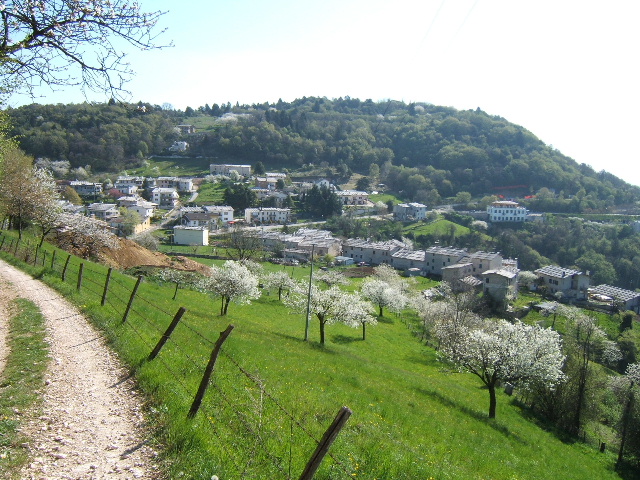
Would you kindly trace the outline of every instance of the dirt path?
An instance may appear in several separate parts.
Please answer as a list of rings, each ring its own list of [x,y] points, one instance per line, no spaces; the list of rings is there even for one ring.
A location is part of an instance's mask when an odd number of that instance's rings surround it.
[[[6,318],[2,311],[10,299],[18,295],[37,304],[46,319],[48,341],[50,345],[51,361],[46,376],[42,413],[38,416],[26,414],[23,431],[31,439],[28,446],[33,457],[20,476],[25,479],[152,479],[160,478],[152,460],[157,454],[146,444],[140,398],[115,355],[104,344],[101,337],[80,313],[57,293],[40,282],[0,260],[0,317]],[[7,332],[5,326],[0,322],[0,336]],[[0,339],[0,359],[6,348]]]

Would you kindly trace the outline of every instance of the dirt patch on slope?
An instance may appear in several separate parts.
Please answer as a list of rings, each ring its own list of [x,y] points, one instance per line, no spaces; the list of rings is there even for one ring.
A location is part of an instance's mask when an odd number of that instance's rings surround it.
[[[114,249],[107,249],[102,251],[99,256],[99,260],[106,265],[122,270],[134,267],[145,266],[164,268],[170,268],[188,271],[194,271],[200,273],[205,274],[210,270],[207,266],[182,256],[174,257],[170,257],[162,253],[151,251],[130,240],[119,238],[118,243],[119,247]]]

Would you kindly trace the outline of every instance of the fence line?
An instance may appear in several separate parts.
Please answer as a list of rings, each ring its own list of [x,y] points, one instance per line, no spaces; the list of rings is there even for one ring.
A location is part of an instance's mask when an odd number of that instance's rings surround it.
[[[248,449],[237,443],[233,435],[223,434],[218,426],[230,422],[231,416],[226,421],[219,418],[226,410],[234,419],[238,426],[254,439],[254,449],[249,451],[246,465],[242,466],[233,455],[226,457],[238,473],[244,475],[253,470],[262,471],[265,462],[285,478],[290,479],[294,442],[294,427],[317,448],[321,441],[292,413],[285,408],[282,403],[265,389],[262,381],[243,367],[226,349],[220,348],[220,352],[227,362],[223,373],[217,371],[211,383],[213,387],[207,398],[214,393],[222,403],[203,402],[201,408],[208,425],[220,443],[230,443],[238,452]],[[44,246],[35,252],[33,265],[37,265],[40,257],[44,273],[49,272],[64,283],[76,286],[76,294],[97,299],[98,304],[113,311],[114,319],[105,328],[118,338],[129,328],[143,347],[153,353],[157,340],[165,336],[165,331],[156,320],[152,322],[150,312],[155,311],[157,316],[170,322],[174,315],[136,290],[140,287],[142,276],[134,284],[125,277],[113,274],[111,269],[102,269],[58,249],[48,251]],[[157,363],[173,380],[173,386],[166,386],[172,391],[176,385],[182,397],[192,398],[195,392],[182,380],[187,373],[176,371],[169,362],[170,355],[174,355],[186,362],[187,368],[199,371],[204,367],[201,359],[195,358],[185,346],[172,335],[163,340],[172,349],[166,354],[160,353],[144,361]],[[290,432],[283,437],[276,431],[263,432],[262,410],[272,411],[275,418],[288,420]],[[260,393],[260,413],[257,420],[252,418],[251,410],[244,412],[239,406],[238,400],[230,398],[226,390],[235,387],[235,395],[244,395],[247,406],[254,402],[249,389],[254,389]],[[20,242],[6,241],[8,237],[2,234],[0,249],[20,259],[19,251],[27,260],[31,258],[30,250]],[[182,318],[175,328],[197,337],[203,346],[210,346],[216,343],[201,332],[186,318]],[[345,477],[352,478],[347,466],[329,452],[329,456]],[[227,379],[234,370],[248,382],[242,389],[235,385],[236,381]],[[308,456],[311,452],[301,453],[297,452],[296,463],[304,466],[302,455]],[[272,453],[274,446],[279,450],[288,449],[288,473],[286,469],[286,452]],[[127,306],[121,323],[114,321]],[[214,412],[214,407],[225,409],[220,412]],[[229,385],[225,387],[219,380],[225,380]],[[260,461],[257,457],[260,451],[263,455]],[[72,275],[78,268],[77,276]],[[148,340],[155,335],[156,340]],[[142,307],[136,306],[137,301]],[[122,297],[129,295],[128,299]]]

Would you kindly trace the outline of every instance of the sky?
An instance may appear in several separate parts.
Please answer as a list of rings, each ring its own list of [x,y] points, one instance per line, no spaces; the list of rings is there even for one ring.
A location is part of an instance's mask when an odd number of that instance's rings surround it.
[[[640,27],[640,0],[322,0],[191,0],[178,3],[173,0],[138,0],[144,10],[167,10],[159,24],[167,30],[159,40],[175,46],[159,51],[132,52],[127,56],[137,75],[127,85],[131,100],[160,105],[167,103],[179,109],[230,102],[243,104],[288,101],[305,96],[424,102],[461,109],[480,109],[522,126],[572,159],[611,173],[632,184],[640,185],[640,154],[634,139],[640,130]],[[84,97],[78,89],[55,92],[42,88],[37,103],[73,103],[109,100],[102,93]],[[13,106],[32,101],[14,96]]]

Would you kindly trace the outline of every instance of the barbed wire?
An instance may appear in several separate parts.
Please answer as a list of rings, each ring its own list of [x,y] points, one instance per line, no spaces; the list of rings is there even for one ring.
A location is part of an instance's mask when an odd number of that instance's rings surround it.
[[[260,408],[277,412],[288,420],[290,433],[284,438],[274,431],[269,434],[282,449],[288,445],[289,458],[288,473],[282,459],[287,455],[279,455],[272,452],[262,429],[261,412],[258,426],[254,425],[249,405],[255,401],[249,392],[249,387],[244,386],[246,402],[238,402],[237,398],[232,399],[217,379],[211,382],[212,388],[225,405],[226,415],[231,415],[237,424],[254,440],[246,465],[242,467],[233,455],[227,456],[237,472],[244,476],[254,467],[259,450],[270,465],[287,479],[291,478],[292,447],[295,427],[316,446],[320,443],[317,437],[273,395],[264,386],[264,382],[240,364],[226,349],[222,348],[221,353],[250,386],[260,391],[261,399],[272,404],[268,409],[263,402]],[[65,272],[64,283],[71,284],[78,281],[80,270],[78,260],[84,263],[81,289],[86,290],[82,295],[102,297],[106,291],[104,306],[112,310],[114,314],[122,314],[123,307],[129,303],[130,293],[133,289],[133,279],[122,280],[118,274],[111,274],[109,285],[94,278],[104,275],[106,280],[107,272],[93,267],[92,262],[85,262],[73,256],[65,258],[59,254],[43,250],[34,259],[34,264],[42,254],[43,269],[61,278]],[[151,352],[154,347],[149,340],[149,331],[155,332],[159,337],[165,334],[153,317],[170,320],[175,316],[138,291],[129,313],[131,317],[125,322],[112,321],[107,327],[116,338],[121,337],[127,329],[131,330],[141,344]],[[234,440],[232,435],[223,435],[214,420],[220,416],[212,411],[211,404],[205,403],[200,407],[208,425],[215,437],[239,451],[248,449]],[[188,399],[194,394],[162,354],[153,359],[173,379],[178,389],[165,385],[177,395],[185,395]],[[202,359],[196,358],[190,352],[193,348],[188,349],[172,336],[167,337],[167,344],[164,348],[169,348],[193,369],[203,369]],[[216,342],[209,338],[187,320],[181,319],[178,326],[197,338],[206,347],[212,347]],[[329,451],[328,455],[345,476],[352,478],[347,466]],[[11,250],[18,251],[19,243],[4,242],[0,247],[4,251],[16,256]],[[145,333],[137,326],[140,321],[145,327]],[[236,388],[236,395],[242,397],[241,388]],[[230,380],[233,386],[243,384],[235,380]],[[246,412],[240,408],[240,404],[247,406]],[[159,315],[150,315],[149,311],[156,311]],[[142,302],[142,310],[135,302]],[[49,254],[51,261],[46,265]]]

